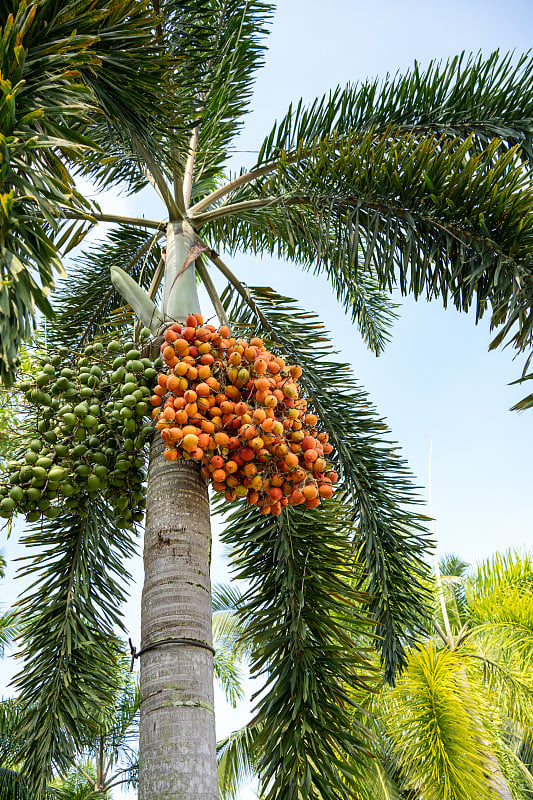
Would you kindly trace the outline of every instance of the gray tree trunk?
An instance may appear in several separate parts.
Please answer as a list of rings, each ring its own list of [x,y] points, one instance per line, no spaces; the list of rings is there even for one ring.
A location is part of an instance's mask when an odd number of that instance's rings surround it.
[[[157,432],[152,443],[148,476],[147,509],[144,556],[145,578],[142,602],[141,650],[168,639],[189,639],[191,644],[164,643],[141,654],[140,743],[139,800],[216,800],[218,795],[213,699],[212,611],[209,569],[211,546],[209,504],[206,485],[195,462],[167,462],[162,455],[164,445]]]

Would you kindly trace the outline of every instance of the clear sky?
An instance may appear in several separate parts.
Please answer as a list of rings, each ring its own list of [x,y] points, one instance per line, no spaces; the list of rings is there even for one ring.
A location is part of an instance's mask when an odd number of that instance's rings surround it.
[[[259,260],[243,255],[228,260],[238,276],[251,284],[270,285],[284,294],[300,298],[301,306],[319,312],[331,331],[342,358],[352,363],[355,374],[391,427],[393,438],[399,442],[426,499],[430,442],[433,442],[433,508],[439,552],[454,552],[472,562],[505,547],[531,547],[533,502],[531,456],[533,449],[533,411],[519,414],[508,410],[527,390],[507,385],[520,374],[521,364],[509,350],[488,353],[488,322],[475,326],[472,316],[442,309],[441,303],[404,301],[390,346],[379,359],[368,352],[334,300],[325,282],[272,259]],[[272,28],[266,67],[258,76],[252,111],[235,148],[240,151],[256,150],[275,118],[285,112],[289,103],[303,97],[307,101],[339,84],[406,69],[416,58],[424,66],[431,58],[446,58],[463,50],[488,53],[495,49],[525,51],[531,46],[533,7],[529,2],[483,0],[413,1],[360,3],[347,0],[281,0]],[[134,211],[153,218],[158,204],[146,195],[141,199],[103,198],[103,209],[116,213]],[[131,565],[135,582],[126,620],[129,632],[138,644],[141,567],[139,560]],[[246,711],[229,714],[219,702],[219,730],[222,735],[246,720]],[[235,152],[233,166],[253,163],[254,153]],[[224,563],[218,548],[214,580],[224,579]],[[11,603],[14,595],[9,580],[2,588],[2,603]],[[18,554],[13,538],[3,549],[8,557]],[[3,674],[13,671],[8,662],[3,665]]]

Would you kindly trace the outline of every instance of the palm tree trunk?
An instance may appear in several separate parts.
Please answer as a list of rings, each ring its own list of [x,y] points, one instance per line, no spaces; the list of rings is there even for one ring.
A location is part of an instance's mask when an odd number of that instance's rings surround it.
[[[213,699],[213,663],[210,578],[209,573],[211,543],[209,505],[206,485],[196,463],[180,461],[169,463],[163,458],[163,443],[157,433],[152,444],[148,477],[147,510],[144,557],[145,577],[142,604],[141,684],[139,800],[215,800],[218,796]],[[177,639],[190,641],[180,643],[170,642]]]
[[[147,485],[147,511],[144,554],[145,578],[142,603],[139,768],[139,800],[214,800],[218,798],[213,686],[212,609],[210,578],[211,535],[208,490],[196,462],[179,460],[169,463],[163,456],[164,445],[157,432],[152,442]],[[187,314],[199,311],[194,264],[179,274],[194,242],[194,231],[187,223],[169,222],[167,229],[167,248],[163,308],[166,315],[183,322]]]

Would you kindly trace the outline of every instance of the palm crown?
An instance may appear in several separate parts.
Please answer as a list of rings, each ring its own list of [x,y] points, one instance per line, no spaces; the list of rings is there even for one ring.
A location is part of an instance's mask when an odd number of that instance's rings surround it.
[[[304,384],[337,450],[342,486],[339,498],[318,515],[302,516],[290,509],[279,520],[267,520],[242,507],[234,508],[225,533],[240,574],[250,585],[242,609],[254,643],[253,670],[267,670],[269,685],[257,710],[265,746],[262,773],[271,794],[300,790],[331,798],[353,774],[365,745],[365,730],[354,724],[349,686],[365,686],[370,668],[356,644],[374,623],[387,680],[406,664],[405,647],[417,632],[424,596],[424,520],[418,513],[408,471],[362,389],[331,356],[332,346],[320,320],[271,288],[246,286],[226,263],[235,250],[275,254],[327,275],[334,292],[370,347],[379,353],[387,338],[392,309],[387,293],[394,284],[416,296],[439,296],[465,310],[474,304],[479,318],[490,308],[500,343],[507,335],[519,350],[531,345],[531,258],[533,203],[527,167],[531,154],[533,59],[502,56],[459,58],[399,77],[341,88],[307,106],[292,106],[260,143],[256,164],[232,177],[225,170],[231,146],[249,104],[254,76],[263,59],[263,35],[273,8],[265,2],[161,0],[152,16],[143,3],[126,6],[109,39],[115,58],[129,58],[127,47],[118,46],[139,14],[140,37],[130,39],[144,55],[161,54],[157,70],[143,61],[136,76],[126,70],[116,96],[110,93],[111,60],[85,80],[82,92],[90,92],[78,127],[68,126],[68,110],[60,121],[77,139],[43,144],[37,154],[48,154],[65,187],[70,179],[59,165],[70,161],[102,186],[124,185],[132,191],[150,183],[166,205],[169,221],[125,218],[101,213],[73,192],[66,202],[41,186],[35,194],[49,253],[42,262],[32,257],[17,273],[26,281],[35,267],[49,273],[55,262],[54,229],[66,220],[116,222],[108,238],[79,257],[57,293],[56,337],[74,347],[97,336],[115,308],[124,305],[117,284],[142,320],[145,313],[158,324],[195,308],[195,276],[204,282],[219,318],[263,336],[304,368]],[[19,681],[33,702],[29,729],[36,745],[28,757],[30,772],[48,759],[60,763],[75,742],[74,727],[98,683],[106,690],[109,650],[106,634],[117,620],[115,605],[131,538],[115,530],[108,511],[98,503],[84,520],[59,517],[27,535],[28,544],[45,549],[48,573],[41,572],[39,552],[30,568],[37,573],[35,589],[24,605],[28,618],[26,657],[34,660]],[[227,278],[227,287],[219,298],[206,264],[211,263]],[[28,313],[7,311],[2,319],[11,333]],[[101,650],[96,663],[76,644],[82,637]],[[79,678],[75,688],[62,689],[61,676],[70,669]],[[71,603],[70,592],[89,572],[94,578]],[[72,27],[87,4],[70,3]],[[6,229],[20,247],[25,238],[8,220]],[[149,88],[154,124],[141,111]],[[154,244],[167,236],[167,260],[160,258]],[[18,303],[14,282],[3,297]],[[3,355],[7,371],[13,360],[13,347]],[[34,614],[47,599],[50,616]],[[51,701],[59,711],[55,718],[44,712]],[[62,635],[51,636],[51,615]],[[81,230],[75,226],[67,235],[77,241]],[[35,174],[25,163],[16,175]],[[67,720],[71,738],[65,737],[61,720]],[[354,611],[364,599],[367,612]]]

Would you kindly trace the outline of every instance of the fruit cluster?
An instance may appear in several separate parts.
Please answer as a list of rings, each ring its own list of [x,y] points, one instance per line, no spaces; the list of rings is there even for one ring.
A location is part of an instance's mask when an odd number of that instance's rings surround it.
[[[8,462],[8,484],[0,485],[0,517],[9,518],[16,512],[25,513],[30,522],[43,516],[54,518],[64,511],[85,517],[88,503],[100,496],[111,508],[118,527],[129,527],[142,520],[145,503],[145,446],[153,433],[153,425],[149,420],[149,389],[163,364],[161,360],[155,366],[150,359],[142,357],[134,342],[122,345],[117,341],[110,341],[106,348],[99,342],[85,348],[84,352],[73,358],[70,348],[62,347],[42,358],[40,372],[35,379],[20,384],[29,407],[27,416],[27,436],[16,460]]]
[[[317,508],[322,498],[331,498],[337,475],[325,458],[332,452],[327,433],[316,431],[317,416],[309,411],[298,382],[302,372],[299,366],[286,364],[282,358],[267,351],[262,340],[255,337],[249,341],[232,338],[228,328],[204,325],[200,314],[187,316],[185,325],[174,324],[167,329],[161,351],[169,372],[159,374],[150,403],[154,406],[153,417],[165,443],[165,457],[170,461],[180,458],[200,461],[203,477],[211,481],[215,492],[223,492],[227,500],[245,498],[264,514],[280,515],[283,506],[304,504],[308,508]]]

